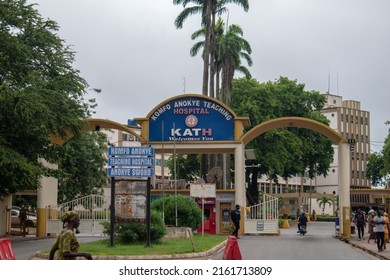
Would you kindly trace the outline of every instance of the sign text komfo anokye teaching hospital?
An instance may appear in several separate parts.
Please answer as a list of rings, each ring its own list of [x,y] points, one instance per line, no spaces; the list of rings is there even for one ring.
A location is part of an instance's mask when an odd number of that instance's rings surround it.
[[[182,97],[171,100],[157,107],[154,111],[150,113],[149,122],[149,136],[150,141],[209,141],[234,140],[234,116],[232,112],[220,102],[205,98],[201,95],[197,96],[192,96],[188,97]]]

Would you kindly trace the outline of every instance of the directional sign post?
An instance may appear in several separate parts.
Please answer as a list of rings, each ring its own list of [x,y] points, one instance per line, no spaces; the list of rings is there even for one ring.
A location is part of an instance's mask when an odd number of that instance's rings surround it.
[[[150,231],[151,227],[150,200],[150,187],[151,177],[154,176],[154,160],[155,152],[153,147],[135,146],[112,146],[108,148],[108,166],[111,166],[107,170],[108,174],[111,178],[112,182],[111,187],[111,222],[110,245],[112,247],[114,246],[113,242],[114,238],[113,237],[115,217],[115,177],[121,177],[142,178],[147,177],[146,213],[147,241],[146,247],[150,247],[151,245]]]
[[[154,157],[155,153],[153,147],[137,147],[129,146],[131,147],[123,146],[111,146],[108,150],[108,155],[110,156],[108,159],[108,165],[111,166],[107,171],[109,177],[130,177],[135,178],[150,177],[154,176]]]

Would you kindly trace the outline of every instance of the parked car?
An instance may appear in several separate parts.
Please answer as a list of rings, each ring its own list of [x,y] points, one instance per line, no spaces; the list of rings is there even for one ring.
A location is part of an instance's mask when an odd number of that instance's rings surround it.
[[[14,227],[20,227],[21,225],[19,216],[20,214],[20,210],[16,209],[11,209],[11,226]],[[37,218],[35,214],[33,213],[27,213],[26,227],[36,227],[37,223]]]

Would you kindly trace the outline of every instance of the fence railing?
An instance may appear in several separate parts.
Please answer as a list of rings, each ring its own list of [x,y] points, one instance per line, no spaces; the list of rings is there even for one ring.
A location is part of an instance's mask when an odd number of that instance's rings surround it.
[[[278,207],[278,199],[275,197],[265,194],[263,196],[263,202],[259,204],[250,207],[249,211],[247,212],[246,219],[254,219],[269,220],[278,219],[279,213],[278,215],[279,210]]]
[[[57,233],[61,231],[63,227],[62,223],[61,218],[66,212],[71,210],[78,213],[81,221],[80,228],[84,232],[97,233],[101,233],[103,229],[102,225],[100,224],[102,221],[109,220],[110,213],[109,209],[109,205],[103,196],[95,195],[91,195],[80,198],[61,204],[57,206],[53,206],[47,207],[47,233]]]

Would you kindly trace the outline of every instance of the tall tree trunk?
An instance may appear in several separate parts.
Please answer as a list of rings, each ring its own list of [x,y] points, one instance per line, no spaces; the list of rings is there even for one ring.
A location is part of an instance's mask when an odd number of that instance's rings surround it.
[[[215,58],[216,52],[216,43],[215,24],[215,15],[216,14],[212,13],[212,18],[210,30],[210,44],[209,48],[210,52],[210,79],[209,96],[213,98],[215,98],[215,66],[216,56]]]
[[[211,28],[211,24],[212,4],[212,0],[208,0],[205,2],[206,8],[206,27],[205,42],[203,56],[204,65],[203,66],[203,77],[202,94],[208,96],[208,80],[209,76],[210,54],[210,50]],[[206,175],[209,169],[208,161],[208,157],[207,154],[203,154],[199,157],[201,157],[201,161],[200,166],[201,176]]]
[[[227,106],[230,106],[232,88],[232,84],[235,70],[234,65],[227,60],[226,59],[223,63],[222,72],[222,85],[221,89],[222,93],[223,101]]]
[[[212,0],[209,0],[205,2],[206,8],[206,24],[205,29],[206,27],[205,42],[203,56],[204,65],[203,66],[203,77],[202,94],[208,96],[208,83],[209,73],[210,57],[210,53],[211,31],[211,26],[212,4]]]

